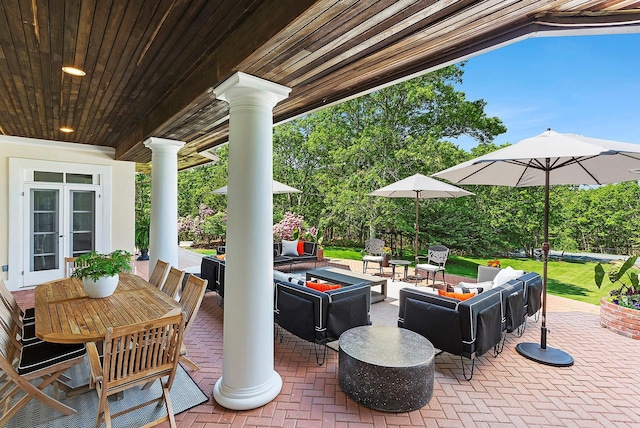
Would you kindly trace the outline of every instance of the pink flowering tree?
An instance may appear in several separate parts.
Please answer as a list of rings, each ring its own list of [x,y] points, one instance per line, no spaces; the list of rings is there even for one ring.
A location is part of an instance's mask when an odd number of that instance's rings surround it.
[[[286,212],[283,219],[279,223],[274,224],[273,229],[274,240],[279,241],[286,240],[290,240],[294,239],[295,232],[302,230],[304,219],[303,215],[298,215],[290,212]]]

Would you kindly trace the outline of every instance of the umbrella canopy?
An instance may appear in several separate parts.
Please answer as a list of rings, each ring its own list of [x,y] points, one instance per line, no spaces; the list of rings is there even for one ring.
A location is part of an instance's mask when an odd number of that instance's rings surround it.
[[[273,194],[301,193],[301,191],[297,189],[277,181],[273,179]],[[227,185],[211,192],[213,194],[218,194],[220,195],[227,194]]]
[[[372,196],[380,196],[396,198],[415,198],[415,208],[416,212],[415,229],[414,254],[417,259],[418,254],[418,238],[419,228],[418,224],[419,212],[419,199],[450,198],[473,195],[473,193],[432,178],[420,174],[416,174],[369,193]]]
[[[560,184],[588,185],[612,183],[640,179],[640,145],[612,141],[585,137],[573,134],[561,134],[548,129],[540,135],[523,140],[518,143],[471,160],[432,175],[459,184],[477,184],[500,185],[515,187],[545,186],[543,290],[541,344],[523,343],[517,345],[518,352],[528,358],[541,363],[558,366],[568,366],[573,364],[573,357],[560,350],[546,347],[547,330],[546,325],[547,268],[549,248],[548,237],[549,185]]]

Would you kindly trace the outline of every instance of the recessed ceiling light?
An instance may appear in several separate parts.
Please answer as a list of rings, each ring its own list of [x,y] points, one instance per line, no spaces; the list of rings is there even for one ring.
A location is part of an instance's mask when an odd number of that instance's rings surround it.
[[[62,71],[66,73],[74,76],[78,76],[82,77],[86,75],[86,71],[85,73],[83,70],[73,67],[62,67]]]
[[[61,127],[59,130],[64,133],[71,133],[75,131],[71,128],[67,127]]]

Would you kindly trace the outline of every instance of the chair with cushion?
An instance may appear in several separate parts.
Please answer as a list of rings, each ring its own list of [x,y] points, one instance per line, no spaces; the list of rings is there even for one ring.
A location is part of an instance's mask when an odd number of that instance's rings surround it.
[[[363,265],[363,273],[367,273],[366,272],[369,262],[373,262],[378,263],[379,267],[379,273],[383,273],[382,264],[386,257],[384,249],[385,245],[383,240],[377,238],[373,238],[365,241],[365,246],[364,251],[366,254],[362,257]]]
[[[0,391],[0,426],[4,426],[21,408],[34,398],[54,410],[66,415],[75,414],[76,410],[64,404],[57,400],[57,384],[64,372],[73,366],[82,362],[86,353],[84,345],[57,344],[40,341],[24,345],[17,340],[16,333],[19,327],[14,324],[11,316],[4,305],[0,305],[1,318],[0,325],[0,369],[3,373],[5,382]],[[42,389],[54,384],[54,397],[47,395]],[[13,397],[19,393],[26,394],[13,402]],[[38,379],[43,379],[40,383],[33,383]]]
[[[3,280],[0,280],[0,297],[4,305],[11,317],[13,322],[18,327],[21,342],[28,343],[38,340],[35,335],[35,313],[34,308],[30,308],[23,312],[17,303],[13,295],[6,286]]]
[[[170,268],[169,263],[162,260],[158,259],[154,268],[150,276],[148,281],[153,285],[159,289],[161,289],[165,277]]]
[[[179,299],[179,302],[185,315],[185,335],[187,334],[196,317],[206,291],[208,281],[191,274],[187,277],[187,280]],[[180,356],[180,361],[188,365],[193,371],[197,371],[201,368],[187,357],[187,349],[183,342],[181,349]]]
[[[162,287],[160,290],[175,300],[178,293],[183,282],[185,272],[174,267],[171,267]]]
[[[87,343],[91,373],[91,384],[95,386],[99,400],[95,428],[99,427],[103,419],[107,428],[111,427],[111,416],[108,397],[136,386],[148,386],[156,380],[160,380],[162,388],[162,396],[114,414],[114,418],[155,402],[159,404],[164,401],[167,414],[147,426],[165,421],[169,421],[171,427],[177,427],[169,394],[175,378],[184,331],[184,314],[174,316],[163,318],[154,321],[107,329],[103,345],[102,358],[99,354],[95,343]]]
[[[449,249],[445,246],[441,245],[434,245],[429,247],[428,254],[426,263],[420,263],[420,259],[426,258],[421,256],[416,256],[416,275],[426,274],[426,279],[428,284],[429,275],[433,275],[433,284],[435,285],[436,274],[442,271],[443,284],[445,281],[445,265],[447,261],[449,253]]]

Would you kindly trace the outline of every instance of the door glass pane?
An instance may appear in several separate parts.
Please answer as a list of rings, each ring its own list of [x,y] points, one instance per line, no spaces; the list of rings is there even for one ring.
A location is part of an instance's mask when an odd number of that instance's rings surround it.
[[[64,178],[63,173],[54,172],[38,171],[34,171],[34,181],[39,182],[49,182],[62,183]]]
[[[79,174],[67,173],[66,176],[66,182],[68,183],[79,184],[93,184],[93,175],[91,174]]]
[[[95,191],[72,191],[71,194],[71,223],[71,252],[72,256],[77,256],[95,249]]]
[[[31,189],[31,226],[30,271],[36,271],[57,269],[59,255],[58,248],[59,238],[58,231],[59,207],[58,202],[59,194],[59,190],[45,190]]]

